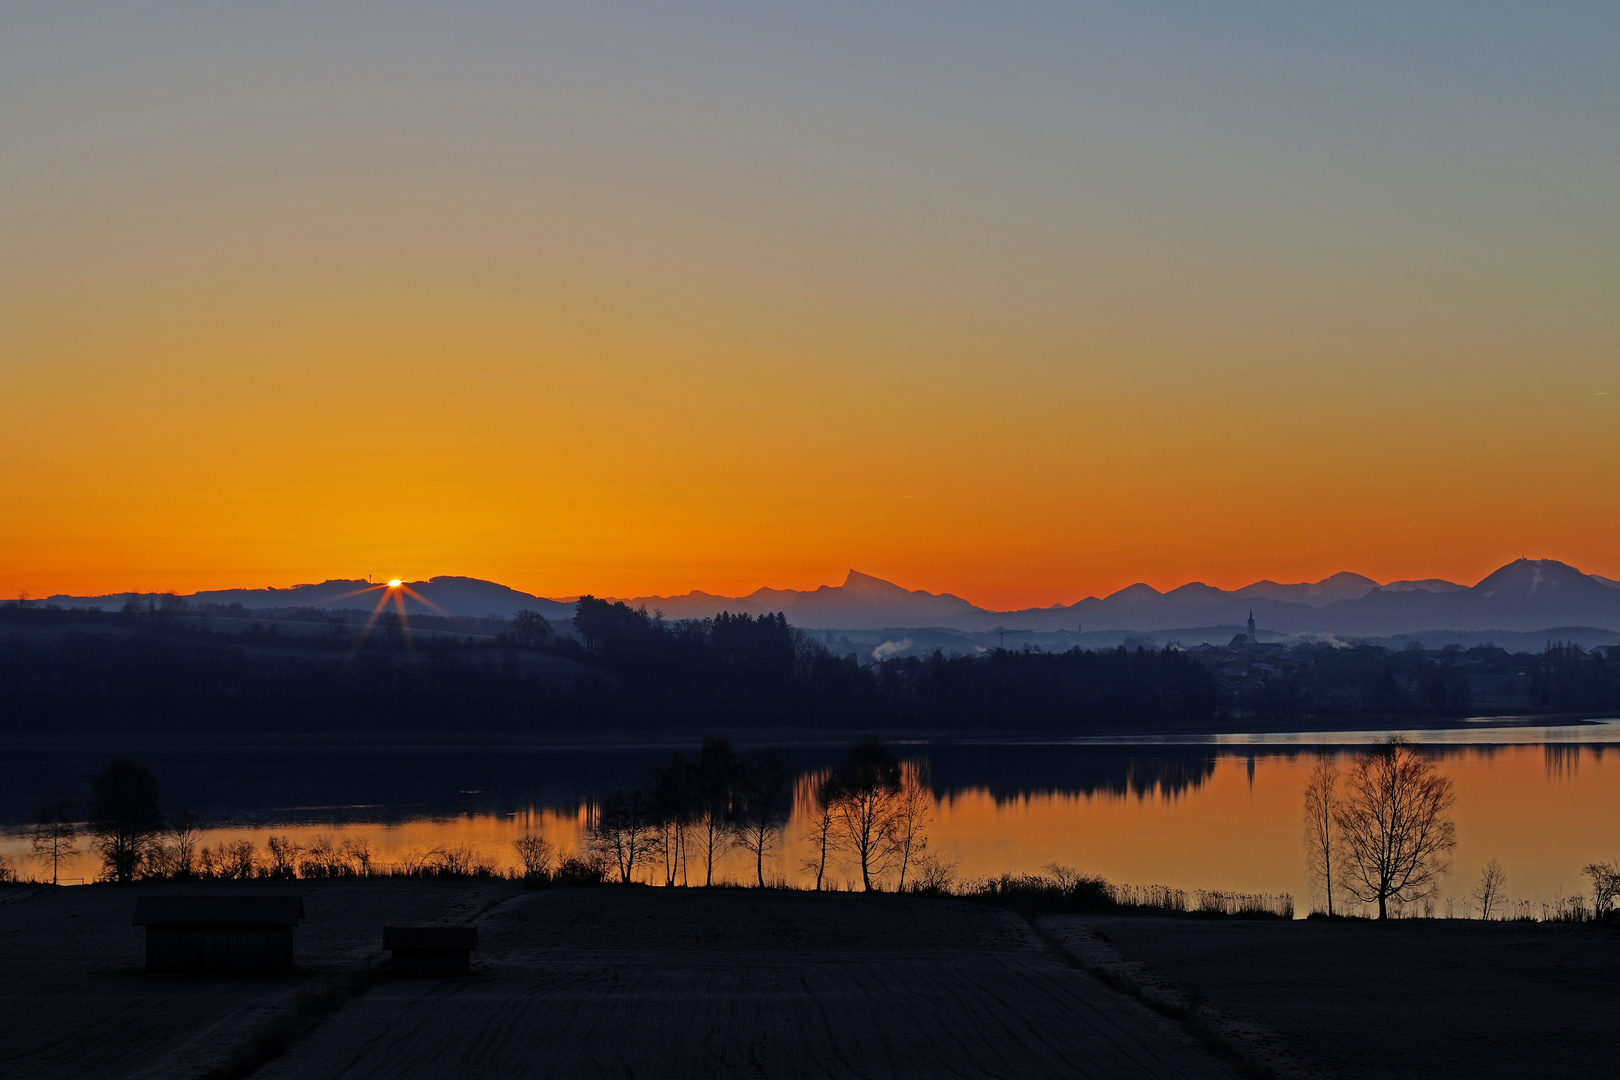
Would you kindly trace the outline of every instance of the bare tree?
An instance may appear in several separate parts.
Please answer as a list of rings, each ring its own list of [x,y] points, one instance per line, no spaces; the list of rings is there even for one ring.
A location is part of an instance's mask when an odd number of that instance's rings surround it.
[[[364,837],[353,837],[345,836],[343,840],[343,852],[358,876],[367,877],[371,875],[375,856],[369,840]]]
[[[932,821],[933,797],[927,783],[926,769],[920,765],[903,770],[902,785],[895,800],[887,834],[887,840],[899,872],[897,891],[904,891],[907,874],[914,859],[926,850],[928,841],[924,831]]]
[[[222,866],[226,875],[232,878],[245,880],[257,876],[260,868],[257,850],[251,839],[242,838],[222,847]]]
[[[76,854],[77,829],[73,820],[74,802],[64,791],[58,790],[42,802],[36,813],[32,844],[34,857],[50,862],[52,869],[52,885],[58,884],[60,860]]]
[[[1481,920],[1489,920],[1492,910],[1499,902],[1506,883],[1507,877],[1498,859],[1493,857],[1482,869],[1473,890],[1473,898],[1479,906]]]
[[[425,876],[433,875],[441,877],[480,877],[492,875],[494,871],[493,863],[485,857],[481,851],[468,842],[448,847],[436,849],[430,852],[420,872]]]
[[[198,848],[197,859],[197,876],[207,879],[226,876],[222,871],[223,846],[217,850],[204,845]]]
[[[274,878],[293,879],[297,877],[300,848],[289,836],[272,834],[267,838],[268,862],[266,868],[267,875]]]
[[[1335,812],[1337,808],[1339,772],[1330,755],[1323,753],[1318,758],[1307,778],[1304,793],[1304,836],[1307,876],[1310,881],[1324,890],[1328,917],[1334,916],[1334,880],[1337,864]]]
[[[511,843],[523,864],[525,877],[532,880],[543,878],[549,873],[554,856],[552,845],[544,836],[528,832]]]
[[[678,877],[684,884],[688,883],[688,839],[698,813],[694,788],[694,767],[676,752],[666,765],[656,770],[653,791],[655,823],[657,832],[653,849],[662,859],[666,886],[674,886]]]
[[[929,893],[949,893],[955,881],[958,866],[956,862],[943,859],[936,855],[925,853],[916,857],[912,890],[916,892]]]
[[[741,799],[736,814],[736,830],[739,843],[755,856],[756,880],[759,887],[764,888],[763,863],[768,852],[778,841],[788,821],[792,808],[792,775],[780,753],[773,750],[756,750],[744,759],[742,769]]]
[[[180,878],[192,878],[196,872],[197,851],[199,846],[199,832],[197,820],[189,810],[183,808],[175,815],[172,827],[174,838],[170,862],[173,875]]]
[[[342,877],[352,872],[347,855],[334,837],[329,834],[318,834],[312,838],[308,846],[301,851],[298,858],[299,875],[305,878],[323,878]]]
[[[697,820],[698,836],[705,862],[705,886],[712,885],[715,860],[728,848],[731,839],[740,780],[740,762],[727,739],[723,737],[705,737],[693,773],[693,790],[699,813]]]
[[[149,767],[117,757],[98,775],[92,785],[93,800],[90,824],[107,872],[116,881],[125,885],[132,881],[161,834],[163,821],[157,798],[155,777]]]
[[[1387,918],[1389,902],[1408,903],[1431,895],[1449,866],[1449,855],[1455,844],[1455,825],[1449,815],[1455,799],[1452,780],[1443,776],[1414,746],[1395,736],[1356,759],[1350,770],[1345,795],[1334,812],[1343,855],[1341,880],[1348,895],[1359,902],[1376,904],[1379,919]]]
[[[843,764],[834,775],[832,807],[834,845],[854,857],[860,869],[863,891],[873,891],[875,879],[886,871],[894,853],[891,831],[902,787],[901,763],[877,740],[868,740],[852,748]]]
[[[1612,862],[1587,864],[1582,871],[1592,882],[1594,900],[1593,905],[1593,917],[1597,922],[1606,919],[1620,897],[1620,865]]]
[[[619,875],[622,883],[630,883],[637,868],[647,857],[655,836],[651,797],[639,790],[627,793],[616,792],[602,803],[591,835],[591,845]]]
[[[828,775],[817,778],[809,787],[810,811],[807,817],[800,838],[811,845],[812,854],[802,865],[802,869],[815,876],[815,891],[822,891],[829,852],[833,847],[833,803],[837,796],[838,787],[836,777]]]

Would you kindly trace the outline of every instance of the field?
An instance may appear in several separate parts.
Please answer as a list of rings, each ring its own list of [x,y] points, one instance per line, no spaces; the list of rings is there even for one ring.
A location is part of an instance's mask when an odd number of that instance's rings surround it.
[[[1244,1058],[1285,1077],[1457,1077],[1601,1075],[1620,1052],[1615,1024],[1620,934],[1605,928],[1412,921],[1388,925],[1046,916],[1034,927],[1018,914],[957,900],[745,890],[555,889],[525,892],[512,883],[391,880],[209,886],[210,890],[301,893],[308,915],[297,933],[297,973],[289,977],[148,977],[141,973],[142,937],[128,922],[135,894],[188,888],[17,888],[0,891],[0,1074],[8,1078],[223,1077],[291,1016],[315,1021],[252,1075],[262,1078],[657,1077],[1235,1077]],[[473,975],[449,980],[354,976],[378,965],[381,925],[431,923],[480,927]],[[360,993],[309,1013],[310,993],[345,979]]]
[[[482,934],[473,976],[461,979],[380,981],[255,1075],[266,1077],[539,1077],[543,1076],[1196,1077],[1231,1075],[1178,1026],[1067,965],[1013,915],[954,901],[732,890],[566,889],[519,893],[509,886],[396,882],[288,883],[306,898],[307,919],[296,940],[302,974],[289,978],[150,978],[139,973],[141,938],[127,925],[135,891],[96,887],[11,893],[0,915],[0,1007],[14,1033],[0,1052],[0,1073],[13,1080],[35,1077],[203,1077],[236,1052],[306,984],[375,952],[384,922],[475,922]]]
[[[1041,920],[1044,928],[1087,965],[1129,980],[1162,1002],[1199,1009],[1199,1015],[1236,1045],[1283,1076],[1353,1080],[1394,1077],[1521,1078],[1613,1075],[1620,1058],[1620,930],[1611,926],[1431,920],[1320,922],[1209,921],[1181,918],[1101,918],[1066,916]]]
[[[141,1076],[172,1078],[202,1075],[228,1058],[262,1025],[292,1006],[296,994],[337,973],[357,968],[379,947],[382,924],[434,920],[461,921],[516,891],[509,883],[410,882],[402,888],[392,883],[293,883],[236,888],[241,892],[302,894],[307,914],[295,937],[299,973],[292,977],[146,977],[142,931],[130,925],[136,895],[225,890],[165,886],[121,889],[112,886],[0,888],[0,1009],[5,1037],[0,1040],[0,1075],[10,1080],[37,1077],[71,1077],[75,1080]]]

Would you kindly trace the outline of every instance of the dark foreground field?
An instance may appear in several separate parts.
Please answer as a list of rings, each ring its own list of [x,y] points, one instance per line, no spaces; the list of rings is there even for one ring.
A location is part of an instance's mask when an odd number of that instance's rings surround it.
[[[279,1014],[295,1008],[298,989],[360,964],[379,946],[384,922],[475,923],[481,931],[474,975],[460,979],[379,981],[254,1075],[297,1078],[648,1077],[1199,1077],[1232,1075],[1179,1026],[1071,967],[1012,914],[948,900],[731,890],[565,889],[520,893],[509,886],[404,882],[298,883],[267,891],[303,893],[308,917],[296,940],[302,974],[287,978],[146,977],[140,974],[141,938],[127,923],[137,889],[83,888],[0,894],[0,1020],[5,1026],[0,1076],[204,1078]]]
[[[1041,923],[1065,949],[1102,971],[1125,977],[1159,1001],[1196,1009],[1211,1026],[1281,1075],[1308,1078],[1526,1078],[1615,1076],[1620,1067],[1620,930],[1608,926],[1460,921],[1249,922],[1164,918],[1108,918],[1046,917]]]
[[[956,900],[739,890],[558,889],[524,893],[508,882],[359,881],[212,888],[303,894],[308,917],[297,933],[298,973],[290,977],[147,977],[140,973],[141,933],[128,925],[135,894],[163,890],[97,888],[0,890],[0,1077],[213,1078],[306,1004],[312,991],[337,984],[376,960],[384,923],[476,924],[481,932],[473,976],[455,979],[373,979],[253,1075],[266,1078],[677,1077],[1231,1077],[1238,1071],[1177,1022],[1119,990],[1136,990],[1174,1013],[1178,1006],[1284,1077],[1501,1077],[1605,1075],[1620,1055],[1619,935],[1594,928],[1408,922],[1395,925],[1225,922],[1172,918],[1044,918],[1039,935],[1018,915]],[[1099,969],[1110,986],[1075,965]]]

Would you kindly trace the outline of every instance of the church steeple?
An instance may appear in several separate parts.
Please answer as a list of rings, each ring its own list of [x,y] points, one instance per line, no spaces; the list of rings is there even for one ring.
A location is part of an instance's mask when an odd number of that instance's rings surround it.
[[[1256,635],[1256,626],[1252,608],[1247,621],[1246,643],[1252,644],[1257,642]]]

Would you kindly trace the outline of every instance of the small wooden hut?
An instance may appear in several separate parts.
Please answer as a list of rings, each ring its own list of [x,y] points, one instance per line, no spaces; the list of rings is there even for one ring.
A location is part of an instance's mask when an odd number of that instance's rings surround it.
[[[155,974],[200,973],[286,973],[293,967],[293,929],[305,913],[300,896],[273,895],[239,896],[220,895],[192,896],[139,896],[132,924],[146,927],[146,971]]]
[[[469,974],[470,968],[470,950],[477,948],[477,927],[384,927],[384,948],[391,951],[395,970],[404,976],[448,976]]]

